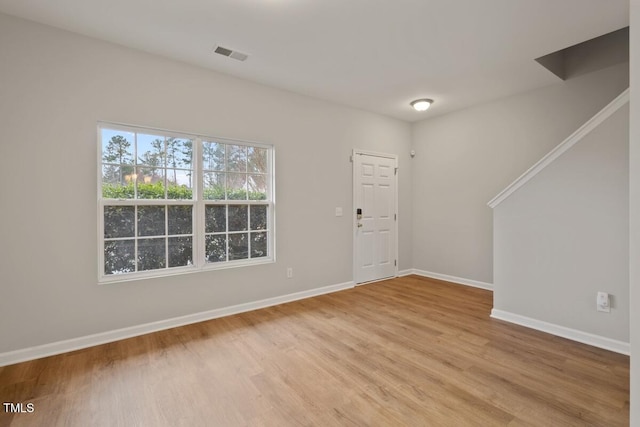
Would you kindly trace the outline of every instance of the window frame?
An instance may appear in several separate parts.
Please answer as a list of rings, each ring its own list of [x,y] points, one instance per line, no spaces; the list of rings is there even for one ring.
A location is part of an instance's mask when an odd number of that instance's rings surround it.
[[[276,259],[275,248],[275,149],[272,144],[226,138],[109,122],[99,121],[97,125],[97,157],[98,275],[98,284],[112,283],[170,276],[192,273],[273,263]],[[166,171],[172,168],[165,164],[165,199],[112,199],[103,197],[103,148],[102,129],[133,133],[140,133],[192,140],[192,174],[195,178],[192,182],[192,199],[169,199]],[[168,221],[168,207],[182,205],[192,206],[192,234],[186,236],[192,236],[193,265],[173,267],[166,266],[159,269],[109,274],[105,274],[105,241],[112,241],[104,236],[104,214],[106,206],[134,206],[137,213],[137,206],[165,206],[165,221]],[[228,145],[251,147],[267,150],[266,174],[252,173],[266,176],[266,200],[249,200],[248,184],[245,200],[228,199],[225,193],[225,200],[209,200],[204,198],[204,180],[203,147],[205,142],[213,142]],[[229,245],[227,240],[226,249],[226,261],[211,262],[206,260],[206,236],[212,234],[205,231],[205,207],[209,205],[227,206],[234,205],[247,205],[247,212],[248,259],[229,260]],[[267,255],[263,257],[251,258],[251,233],[265,232],[267,236]],[[251,206],[266,206],[266,230],[251,230],[250,217]],[[227,216],[226,221],[226,229],[223,233],[227,239],[230,234],[237,233],[229,230]],[[133,242],[147,237],[139,236],[134,230]],[[138,265],[137,251],[134,250],[134,265]],[[169,230],[165,227],[165,240],[170,237]],[[252,175],[248,168],[243,172],[231,172]],[[133,223],[137,223],[137,214]],[[225,166],[227,158],[225,154]]]

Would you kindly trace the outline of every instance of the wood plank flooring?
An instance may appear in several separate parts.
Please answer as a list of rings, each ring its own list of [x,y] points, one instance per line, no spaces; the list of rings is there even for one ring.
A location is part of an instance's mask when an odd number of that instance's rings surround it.
[[[492,292],[409,275],[336,293],[156,333],[60,355],[0,368],[0,401],[34,403],[34,413],[6,414],[0,407],[0,426],[435,426],[624,426],[629,424],[629,357],[491,319]]]

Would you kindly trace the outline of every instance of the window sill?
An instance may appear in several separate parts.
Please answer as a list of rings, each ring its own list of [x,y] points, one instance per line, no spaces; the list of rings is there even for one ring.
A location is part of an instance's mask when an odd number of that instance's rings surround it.
[[[168,269],[131,273],[116,274],[100,277],[98,281],[98,285],[104,285],[150,279],[156,279],[181,275],[199,273],[243,267],[247,267],[275,263],[274,257],[265,257],[258,260],[244,260],[232,261],[221,263],[208,263],[202,267],[191,266],[185,267],[179,267]]]

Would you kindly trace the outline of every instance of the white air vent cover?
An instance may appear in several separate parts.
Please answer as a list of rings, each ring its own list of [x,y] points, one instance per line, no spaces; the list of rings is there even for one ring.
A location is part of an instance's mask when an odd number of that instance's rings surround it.
[[[218,54],[232,58],[241,61],[245,61],[248,57],[248,55],[234,50],[223,47],[218,45],[219,46],[215,46],[213,51]]]

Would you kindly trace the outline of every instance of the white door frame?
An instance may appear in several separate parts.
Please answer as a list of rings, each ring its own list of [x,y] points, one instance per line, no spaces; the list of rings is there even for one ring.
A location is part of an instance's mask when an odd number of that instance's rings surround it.
[[[394,192],[395,196],[394,207],[396,217],[394,222],[395,242],[394,247],[395,257],[395,269],[394,276],[398,277],[398,266],[399,262],[398,251],[398,243],[399,239],[398,228],[400,217],[398,213],[398,156],[394,154],[384,153],[359,149],[353,149],[351,158],[352,164],[352,204],[351,215],[352,219],[353,261],[353,281],[356,286],[373,282],[377,280],[358,283],[358,250],[356,236],[358,230],[356,214],[356,201],[357,193],[356,184],[357,180],[356,175],[355,159],[356,155],[366,155],[386,158],[394,160],[395,174]]]

